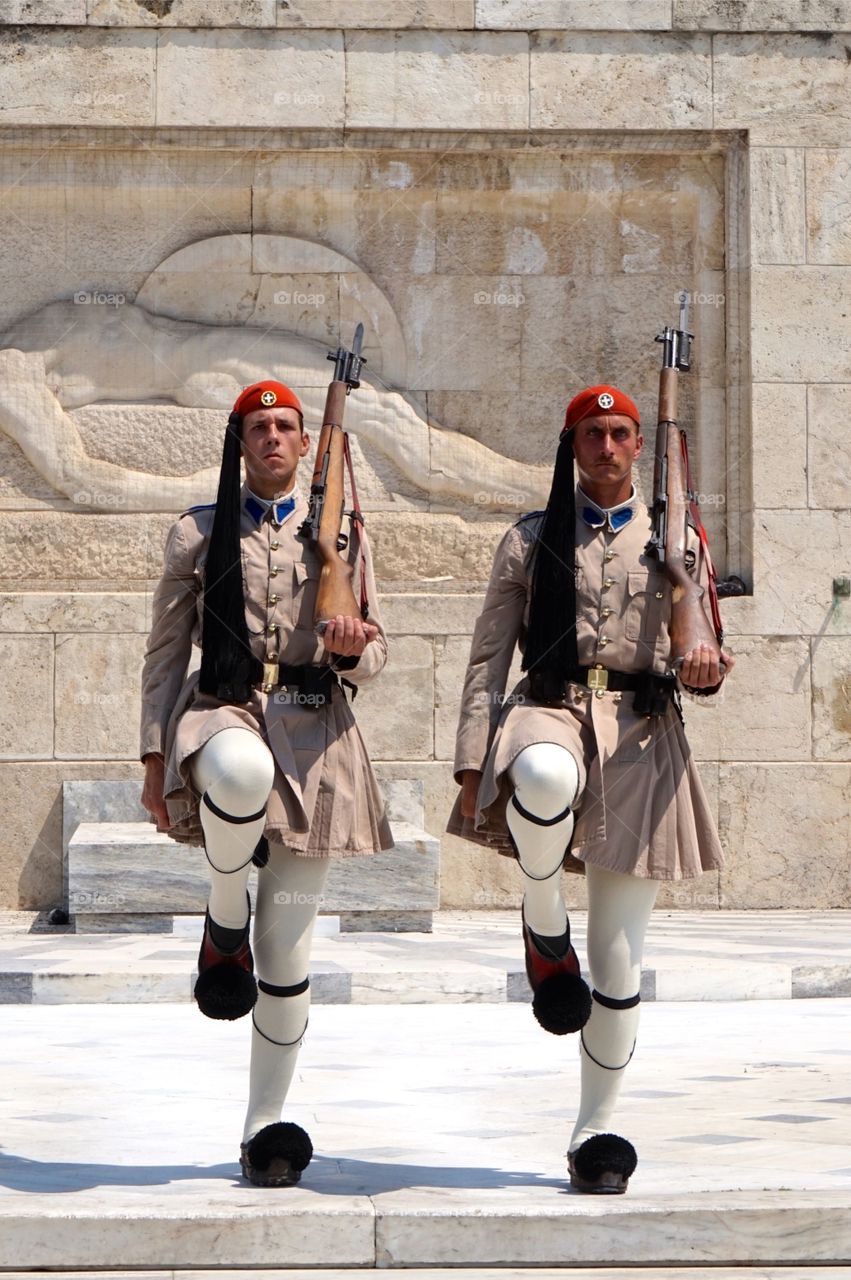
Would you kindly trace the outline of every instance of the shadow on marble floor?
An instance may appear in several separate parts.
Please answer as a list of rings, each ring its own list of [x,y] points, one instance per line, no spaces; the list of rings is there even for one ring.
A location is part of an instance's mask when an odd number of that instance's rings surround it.
[[[310,1187],[320,1193],[343,1195],[372,1195],[401,1190],[426,1188],[497,1189],[520,1187],[560,1188],[565,1180],[544,1177],[534,1171],[502,1169],[484,1166],[449,1166],[395,1163],[364,1160],[345,1157],[337,1158],[319,1156],[314,1159],[305,1177],[310,1179]]]
[[[117,1186],[128,1187],[162,1186],[175,1182],[217,1178],[236,1178],[239,1174],[238,1162],[208,1166],[172,1165],[99,1164],[94,1162],[71,1162],[34,1160],[0,1150],[0,1186],[11,1190],[42,1195],[69,1193],[101,1187]]]
[[[302,1189],[329,1196],[370,1196],[400,1190],[429,1188],[442,1189],[564,1188],[566,1180],[544,1177],[532,1171],[495,1169],[490,1167],[403,1164],[322,1156],[315,1156],[301,1184]],[[0,1186],[13,1191],[39,1195],[72,1193],[102,1187],[154,1187],[183,1182],[226,1180],[240,1188],[255,1191],[242,1179],[237,1161],[212,1165],[172,1164],[155,1165],[49,1161],[35,1160],[0,1149]]]

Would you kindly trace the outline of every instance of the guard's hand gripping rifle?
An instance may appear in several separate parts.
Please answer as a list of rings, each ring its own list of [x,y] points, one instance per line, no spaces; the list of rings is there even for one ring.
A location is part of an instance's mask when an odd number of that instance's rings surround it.
[[[322,563],[314,613],[315,631],[321,636],[329,621],[339,615],[365,619],[368,611],[365,597],[358,603],[352,587],[353,568],[339,553],[347,546],[347,537],[340,532],[344,510],[344,467],[348,463],[352,488],[352,519],[362,523],[362,516],[358,507],[347,437],[342,427],[346,398],[352,389],[360,387],[360,371],[366,359],[360,355],[364,330],[360,322],[356,328],[352,350],[341,348],[326,357],[335,362],[334,376],[329,386],[311,486],[308,515],[298,530],[317,547]]]
[[[720,658],[723,635],[714,587],[714,576],[696,496],[691,487],[686,438],[677,421],[678,373],[690,370],[691,343],[694,335],[688,332],[688,302],[685,294],[680,295],[679,329],[667,327],[654,340],[663,344],[663,360],[660,372],[658,420],[655,452],[652,518],[652,533],[646,549],[664,568],[673,588],[670,629],[672,670],[679,671],[685,655],[702,644],[710,644]],[[714,626],[709,623],[703,604],[704,590],[688,571],[693,554],[687,547],[689,523],[695,529],[710,567],[710,600]],[[726,667],[722,661],[718,669],[723,676]]]

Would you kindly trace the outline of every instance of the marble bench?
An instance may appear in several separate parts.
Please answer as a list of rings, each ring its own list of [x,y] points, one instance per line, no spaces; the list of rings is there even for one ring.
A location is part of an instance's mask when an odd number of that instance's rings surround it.
[[[63,783],[63,846],[66,901],[77,932],[174,932],[175,917],[204,914],[208,881],[203,849],[178,844],[154,829],[140,803],[141,786],[138,782],[96,780]],[[382,784],[396,841],[393,851],[367,857],[334,860],[319,914],[338,918],[341,930],[432,931],[432,913],[439,905],[439,840],[424,830],[423,782],[419,780],[388,780]],[[250,889],[253,898],[256,877],[252,874]]]

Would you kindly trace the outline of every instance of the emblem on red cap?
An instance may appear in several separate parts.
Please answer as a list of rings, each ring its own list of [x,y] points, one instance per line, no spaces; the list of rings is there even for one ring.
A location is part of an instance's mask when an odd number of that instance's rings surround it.
[[[614,404],[614,398],[609,392],[604,392],[599,394],[597,400],[599,406],[606,410],[611,409]]]
[[[273,390],[267,389],[262,394],[260,398],[263,405],[267,406],[271,406],[275,404],[277,400],[276,394]]]

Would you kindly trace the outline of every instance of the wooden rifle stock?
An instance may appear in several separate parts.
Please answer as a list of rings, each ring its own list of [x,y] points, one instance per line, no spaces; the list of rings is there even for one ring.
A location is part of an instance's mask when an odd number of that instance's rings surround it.
[[[720,657],[720,641],[707,616],[704,605],[705,590],[690,574],[687,556],[690,508],[697,502],[690,492],[683,433],[678,424],[678,372],[689,370],[691,334],[686,331],[687,315],[686,303],[682,298],[679,330],[667,328],[655,339],[664,343],[663,365],[660,371],[658,419],[654,471],[653,531],[648,548],[660,561],[672,586],[670,630],[671,651],[670,662],[672,669],[678,670],[686,654],[702,644],[710,645],[716,657]],[[724,663],[719,667],[723,675]]]
[[[336,361],[334,377],[329,385],[311,486],[309,514],[302,527],[316,547],[322,562],[314,612],[315,631],[321,635],[330,621],[339,615],[357,618],[366,616],[353,591],[353,566],[339,554],[347,542],[341,531],[345,500],[346,434],[342,427],[346,398],[352,388],[359,386],[359,372],[364,361],[360,354],[363,326],[358,324],[352,351],[342,348],[327,357]]]

